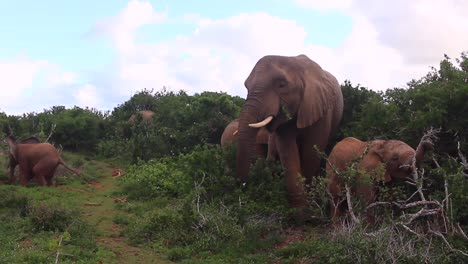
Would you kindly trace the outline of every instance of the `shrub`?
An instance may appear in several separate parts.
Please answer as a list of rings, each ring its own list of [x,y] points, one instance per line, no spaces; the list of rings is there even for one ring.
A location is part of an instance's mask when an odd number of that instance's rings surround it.
[[[29,204],[27,211],[27,215],[31,222],[33,226],[36,230],[49,231],[57,231],[62,232],[66,230],[74,221],[79,214],[75,211],[67,208],[60,204],[41,201],[34,201]]]

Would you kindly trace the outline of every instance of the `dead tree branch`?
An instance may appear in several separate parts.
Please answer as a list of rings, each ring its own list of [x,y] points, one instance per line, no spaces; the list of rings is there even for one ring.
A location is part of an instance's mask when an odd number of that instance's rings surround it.
[[[50,132],[48,136],[44,142],[48,142],[51,137],[55,131],[56,125],[57,124],[52,124]]]
[[[357,224],[360,224],[360,220],[355,216],[352,205],[351,198],[351,191],[349,186],[347,185],[349,184],[345,184],[346,194],[348,209],[350,215],[352,220]]]

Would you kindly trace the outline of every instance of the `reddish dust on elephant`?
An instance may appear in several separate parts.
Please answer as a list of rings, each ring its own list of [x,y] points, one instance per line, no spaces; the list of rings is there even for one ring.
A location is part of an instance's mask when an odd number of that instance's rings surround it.
[[[9,146],[9,155],[10,159],[9,164],[10,183],[15,183],[16,181],[14,171],[16,166],[19,166],[20,183],[25,187],[31,179],[35,178],[38,183],[43,186],[48,186],[55,185],[55,182],[53,178],[58,165],[61,165],[70,171],[78,175],[80,175],[78,171],[68,166],[62,159],[57,149],[49,143],[38,143],[38,139],[25,142],[17,142],[13,136],[9,136],[6,140]]]
[[[353,137],[348,137],[337,143],[332,150],[329,156],[326,170],[329,181],[328,189],[332,197],[331,213],[332,219],[335,223],[346,208],[345,195],[345,186],[339,174],[345,172],[355,162],[356,163],[355,169],[364,171],[371,179],[364,179],[363,175],[356,174],[355,184],[351,191],[352,197],[356,196],[362,198],[368,205],[376,200],[378,190],[374,183],[381,181],[388,184],[396,179],[403,179],[410,176],[422,162],[425,152],[428,147],[423,145],[416,151],[406,143],[399,140],[375,140],[367,142],[362,141]],[[372,215],[368,215],[368,221],[373,221]]]
[[[149,110],[141,110],[143,111],[138,111],[137,113],[132,115],[129,119],[128,121],[132,123],[136,122],[138,120],[146,121],[150,121],[153,117],[154,116],[154,112]]]

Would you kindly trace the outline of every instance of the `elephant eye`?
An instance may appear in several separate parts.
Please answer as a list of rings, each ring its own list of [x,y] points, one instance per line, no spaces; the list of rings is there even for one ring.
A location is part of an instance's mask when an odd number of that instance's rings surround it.
[[[392,160],[395,161],[399,159],[397,155],[393,155],[395,156],[392,156]]]

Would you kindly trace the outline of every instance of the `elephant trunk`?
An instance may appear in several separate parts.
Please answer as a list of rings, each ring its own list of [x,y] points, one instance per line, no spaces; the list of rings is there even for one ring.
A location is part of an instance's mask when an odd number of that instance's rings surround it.
[[[249,124],[257,121],[256,114],[255,107],[247,105],[250,102],[246,102],[246,104],[243,109],[240,116],[238,130],[237,155],[236,175],[243,183],[247,182],[250,165],[255,155],[255,145],[258,129],[250,127],[249,128]]]

